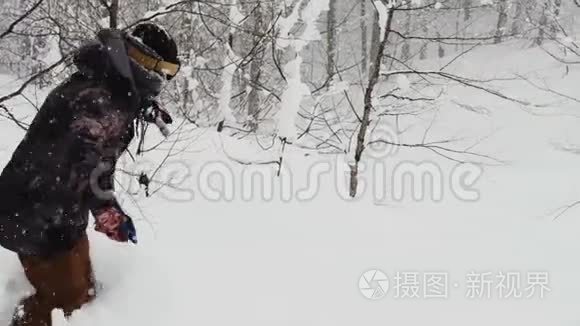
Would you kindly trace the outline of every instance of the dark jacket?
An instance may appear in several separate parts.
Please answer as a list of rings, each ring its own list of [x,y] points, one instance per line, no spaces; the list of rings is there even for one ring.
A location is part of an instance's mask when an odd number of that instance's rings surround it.
[[[119,206],[112,193],[114,183],[113,176],[116,162],[134,137],[134,122],[140,109],[134,105],[130,84],[116,72],[102,45],[95,43],[80,49],[74,61],[80,71],[51,92],[32,123],[27,133],[0,176],[0,245],[23,255],[47,256],[69,250],[86,232],[89,212],[108,206]],[[130,61],[142,103],[158,94],[161,82],[158,78]]]

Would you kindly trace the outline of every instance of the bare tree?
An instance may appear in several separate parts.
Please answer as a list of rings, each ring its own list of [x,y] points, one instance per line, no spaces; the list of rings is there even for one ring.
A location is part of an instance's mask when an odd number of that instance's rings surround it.
[[[560,26],[559,20],[561,12],[562,2],[562,0],[553,0],[553,18],[552,29],[552,33],[556,33],[560,30],[559,26]]]
[[[379,15],[378,11],[374,10],[372,21],[372,32],[370,50],[370,57],[369,70],[373,70],[373,64],[375,64],[375,59],[377,55],[379,46],[381,42],[381,28],[379,20]]]
[[[401,52],[401,59],[402,61],[406,61],[410,59],[411,57],[411,45],[409,40],[403,40],[403,46]],[[406,21],[404,29],[405,30],[405,34],[407,35],[411,32],[412,18],[411,12],[407,13]]]
[[[355,197],[357,193],[358,185],[359,164],[366,146],[366,137],[368,128],[371,121],[370,116],[373,109],[373,102],[374,92],[380,77],[381,64],[385,49],[392,31],[392,26],[395,9],[391,5],[388,9],[385,26],[379,26],[379,31],[384,30],[384,33],[378,33],[380,39],[375,53],[373,53],[372,62],[370,67],[369,78],[364,97],[364,108],[357,137],[354,160],[350,167],[351,171],[350,192],[350,197]]]
[[[264,6],[259,0],[254,6],[252,18],[253,30],[253,34],[252,45],[255,46],[255,50],[249,66],[250,84],[250,91],[248,95],[248,125],[251,131],[257,131],[261,103],[260,100],[260,91],[262,67],[263,67],[265,54],[265,46],[261,39],[261,35],[265,32],[264,27]]]
[[[367,0],[360,0],[360,14],[361,20],[360,18],[361,41],[361,59],[362,57],[361,64],[361,69],[363,73],[367,73],[368,61],[368,31],[366,18],[367,12]]]
[[[535,40],[535,44],[541,46],[546,38],[546,34],[548,26],[549,13],[550,5],[549,0],[544,0],[542,6],[541,15],[539,21],[538,35],[537,36]]]
[[[507,4],[507,0],[499,0],[497,5],[498,9],[498,18],[495,36],[494,43],[498,44],[502,42],[503,35],[504,35],[507,23],[508,16],[507,11],[508,7]]]
[[[1,32],[0,35],[0,39],[4,38],[5,37],[14,31],[14,28],[20,23],[32,14],[44,1],[45,0],[38,0],[37,2],[33,4],[33,6],[21,15],[11,23],[8,26],[5,31]]]
[[[515,12],[512,23],[511,30],[511,34],[514,35],[519,35],[521,32],[522,21],[524,12],[524,5],[521,0],[516,0],[515,3]]]
[[[337,49],[336,45],[337,41],[336,23],[337,7],[337,0],[330,0],[329,5],[329,9],[327,17],[327,75],[330,80],[334,74],[335,67],[336,65]]]
[[[471,19],[471,12],[472,0],[463,0],[464,21],[467,21]]]
[[[109,28],[115,29],[118,28],[119,0],[113,0],[109,3],[105,0],[100,0],[103,6],[107,9],[109,16]]]
[[[179,43],[183,71],[162,94],[161,99],[188,123],[198,128],[217,128],[229,136],[239,138],[254,137],[265,151],[276,151],[276,158],[264,161],[281,165],[283,151],[278,147],[295,146],[323,153],[352,153],[350,194],[356,194],[360,161],[365,159],[365,149],[373,143],[391,143],[395,146],[426,149],[442,156],[460,155],[473,157],[476,153],[427,141],[410,143],[371,138],[376,127],[383,123],[394,123],[401,132],[400,124],[438,110],[443,99],[430,93],[443,93],[448,85],[467,87],[523,105],[529,105],[524,99],[514,98],[493,88],[493,80],[484,80],[448,73],[447,69],[475,48],[507,39],[506,26],[513,21],[510,34],[528,35],[545,32],[541,39],[560,44],[555,35],[566,31],[556,24],[565,2],[551,1],[550,9],[535,6],[524,0],[499,0],[497,12],[475,0],[383,1],[384,11],[373,10],[379,2],[362,0],[351,3],[329,0],[328,20],[318,19],[313,23],[324,35],[311,42],[299,53],[286,49],[290,43],[299,41],[306,24],[296,16],[296,24],[282,34],[280,20],[291,21],[296,8],[303,10],[312,0],[242,0],[223,2],[191,0],[174,1],[169,4],[156,0],[85,0],[23,0],[24,8],[18,16],[10,12],[0,25],[10,33],[1,32],[0,63],[2,69],[13,69],[1,60],[9,57],[17,68],[23,57],[34,62],[20,64],[24,69],[15,73],[23,79],[12,91],[0,95],[0,114],[25,129],[27,125],[9,105],[14,98],[27,96],[30,88],[44,86],[36,82],[43,79],[54,83],[65,78],[72,70],[67,68],[71,53],[103,27],[129,29],[141,22],[154,21],[166,27]],[[275,123],[280,114],[283,95],[289,84],[288,65],[299,56],[303,59],[302,65],[292,66],[292,72],[301,71],[300,81],[311,92],[300,101],[297,123],[300,137],[294,142],[281,141]],[[565,56],[548,47],[544,51],[566,65],[580,61],[570,55],[579,52],[575,45],[563,44]],[[56,44],[61,57],[45,60],[44,54]],[[224,123],[222,110],[225,103],[234,118]],[[473,109],[476,105],[466,100],[451,105]],[[485,21],[497,20],[497,24],[483,26],[475,24],[480,17]],[[438,55],[440,60],[417,62]],[[222,92],[225,80],[232,86]],[[544,22],[539,9],[545,10]],[[510,10],[515,4],[515,14]],[[32,51],[30,45],[39,47]]]

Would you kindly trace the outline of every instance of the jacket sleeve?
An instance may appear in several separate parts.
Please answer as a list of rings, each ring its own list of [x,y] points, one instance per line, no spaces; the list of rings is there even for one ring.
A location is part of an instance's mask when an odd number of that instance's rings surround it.
[[[70,127],[74,145],[73,144],[72,173],[75,177],[73,183],[81,193],[93,214],[98,210],[112,206],[122,211],[114,194],[114,176],[117,159],[122,151],[120,138],[123,134],[126,125],[123,121],[123,117],[114,106],[110,93],[102,89],[96,88],[81,91],[72,105],[73,114]]]

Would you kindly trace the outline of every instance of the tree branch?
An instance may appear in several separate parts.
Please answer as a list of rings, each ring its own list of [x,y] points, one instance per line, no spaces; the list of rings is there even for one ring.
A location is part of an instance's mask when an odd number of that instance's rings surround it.
[[[34,11],[45,1],[43,0],[38,0],[32,7],[17,19],[9,25],[7,29],[3,32],[0,35],[0,39],[1,39],[12,33],[17,24],[18,24],[28,17]]]
[[[67,60],[71,56],[69,55],[62,58],[58,61],[33,75],[28,79],[15,91],[7,95],[0,97],[0,104],[7,101],[12,99],[22,94],[23,91],[33,82],[45,74],[49,72]]]

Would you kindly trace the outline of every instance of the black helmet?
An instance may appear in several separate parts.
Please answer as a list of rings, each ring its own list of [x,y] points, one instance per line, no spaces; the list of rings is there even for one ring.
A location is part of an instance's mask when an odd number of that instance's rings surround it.
[[[143,23],[136,26],[131,35],[127,37],[128,43],[128,53],[131,58],[147,69],[154,71],[163,75],[169,80],[176,75],[180,68],[180,62],[178,58],[178,51],[176,42],[173,39],[162,27],[152,23]]]

